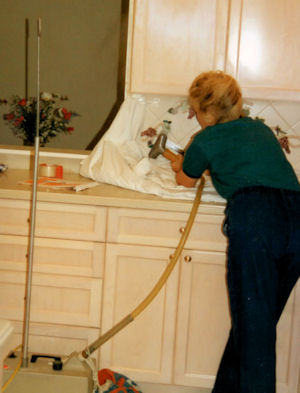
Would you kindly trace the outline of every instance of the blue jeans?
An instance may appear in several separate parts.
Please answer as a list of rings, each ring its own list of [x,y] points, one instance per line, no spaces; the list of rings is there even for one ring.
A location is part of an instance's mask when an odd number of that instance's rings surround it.
[[[213,393],[275,393],[276,369],[276,325],[292,290],[300,274],[300,192],[276,189],[265,187],[257,186],[238,190],[227,203],[224,230],[228,238],[228,253],[227,280],[230,302],[232,325],[228,341],[218,371]]]

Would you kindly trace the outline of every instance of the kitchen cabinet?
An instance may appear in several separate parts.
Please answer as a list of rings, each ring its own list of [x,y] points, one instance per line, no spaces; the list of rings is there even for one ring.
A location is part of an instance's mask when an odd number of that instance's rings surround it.
[[[138,381],[171,383],[172,379],[173,348],[175,339],[175,329],[178,277],[178,265],[171,274],[168,281],[154,300],[135,320],[122,331],[101,347],[100,358],[101,365],[118,371]],[[148,294],[154,286],[167,265],[172,249],[168,248],[119,244],[107,244],[106,257],[105,281],[103,298],[102,331],[107,331],[124,317],[133,311]]]
[[[38,237],[80,240],[97,241],[104,241],[105,237],[105,231],[106,209],[103,207],[85,206],[85,205],[80,206],[67,203],[52,203],[42,202],[37,205],[36,224],[36,236]],[[0,233],[7,234],[22,235],[29,236],[30,208],[30,202],[28,201],[9,199],[2,199],[0,207],[1,218],[0,229]]]
[[[187,213],[158,210],[133,209],[121,208],[110,208],[108,212],[107,237],[109,242],[117,243],[147,245],[167,247],[176,247],[189,216]],[[224,205],[206,205],[205,207],[200,205],[185,247],[189,249],[213,249],[219,251],[226,251],[226,238],[220,229],[224,218]]]
[[[100,334],[100,320],[104,258],[104,251],[106,209],[102,207],[86,206],[78,206],[70,204],[38,202],[36,216],[36,236],[34,245],[33,274],[32,280],[30,344],[29,350],[38,352],[68,354],[70,347],[81,349]],[[15,328],[14,340],[17,345],[21,342],[21,323],[23,319],[29,233],[30,201],[11,199],[1,199],[0,208],[1,221],[0,228],[0,303],[0,318],[12,320]]]
[[[185,1],[175,0],[132,0],[131,5],[131,21],[129,33],[127,76],[127,89],[129,93],[144,93],[186,95],[191,82],[199,73],[213,69],[223,70],[233,75],[239,81],[245,97],[259,99],[300,100],[300,78],[299,74],[300,28],[298,21],[300,17],[300,4],[298,0],[287,1],[283,0],[190,0]]]
[[[287,1],[283,0],[231,0],[230,21],[228,40],[228,49],[226,65],[226,70],[238,79],[245,96],[264,99],[300,100],[300,77],[299,73],[300,65],[299,55],[300,49],[300,28],[299,24],[300,12],[300,2],[296,0]]]
[[[226,239],[220,230],[223,219],[223,206],[200,205],[192,230],[177,266],[167,284],[153,304],[141,314],[134,323],[103,346],[100,353],[100,365],[116,369],[139,381],[155,382],[211,389],[230,330],[230,316],[226,283]],[[149,292],[162,273],[168,261],[168,256],[173,253],[188,217],[186,213],[153,210],[118,208],[108,208],[106,261],[103,300],[102,330],[106,331],[117,322],[130,313]],[[299,318],[296,311],[300,301],[299,288],[294,290],[279,322],[277,348],[277,376],[279,393],[293,393],[297,384],[297,379],[299,363],[296,359],[299,336]]]
[[[169,262],[169,258],[174,252],[187,221],[191,204],[186,201],[170,201],[104,185],[82,194],[40,192],[37,207],[29,348],[30,352],[67,355],[74,351],[80,351],[136,308],[154,286]],[[110,368],[141,382],[150,383],[153,393],[162,386],[177,392],[194,392],[195,388],[210,391],[230,328],[230,318],[226,285],[226,239],[220,229],[222,225],[224,205],[215,203],[201,203],[183,253],[169,279],[152,303],[136,319],[93,354],[99,368]],[[13,347],[22,341],[22,333],[30,203],[23,193],[5,191],[0,198],[0,318],[11,320],[14,326]],[[295,393],[298,387],[299,356],[300,288],[299,283],[292,293],[279,322],[277,345],[278,354],[277,365],[278,393]],[[102,196],[97,195],[106,189]]]
[[[130,71],[129,92],[153,93],[186,95],[189,86],[196,75],[205,70],[214,69],[224,69],[226,53],[226,34],[228,27],[228,20],[229,0],[224,0],[140,0],[132,2],[132,23],[129,38],[129,67]]]
[[[206,251],[186,250],[182,259],[178,308],[174,379],[175,384],[206,387],[212,387],[214,379],[227,338],[230,325],[228,298],[226,290],[226,278],[225,257],[224,253],[212,251]]]
[[[108,208],[108,214],[105,277],[103,300],[102,331],[106,331],[133,310],[151,290],[163,272],[169,262],[169,258],[177,246],[188,217],[186,213],[153,210],[118,208]],[[181,263],[179,260],[175,269],[157,297],[149,307],[139,316],[135,322],[103,346],[100,353],[100,363],[105,367],[116,369],[125,374],[130,374],[132,378],[141,381],[174,384],[173,366],[174,362],[176,335],[177,302],[179,273]],[[203,248],[215,248],[224,251],[226,247],[226,239],[219,230],[223,219],[223,206],[200,208],[186,245],[192,249]],[[224,270],[224,257],[221,263]],[[215,336],[213,341],[219,341]],[[185,290],[190,291],[187,286]]]
[[[174,384],[207,388],[212,388],[221,357],[227,340],[230,327],[229,307],[225,281],[226,270],[225,263],[225,256],[222,252],[185,250],[181,264],[177,321],[174,378]],[[299,339],[299,316],[296,310],[299,306],[300,298],[300,288],[299,283],[291,295],[278,324],[277,333],[277,393],[292,393],[297,392],[299,367],[299,347],[297,350]]]

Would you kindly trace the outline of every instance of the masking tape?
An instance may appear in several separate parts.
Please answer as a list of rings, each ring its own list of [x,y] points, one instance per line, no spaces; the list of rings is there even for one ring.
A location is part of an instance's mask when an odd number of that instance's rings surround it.
[[[44,163],[39,165],[39,175],[42,176],[51,177],[62,178],[63,176],[63,166],[59,165],[49,165]]]

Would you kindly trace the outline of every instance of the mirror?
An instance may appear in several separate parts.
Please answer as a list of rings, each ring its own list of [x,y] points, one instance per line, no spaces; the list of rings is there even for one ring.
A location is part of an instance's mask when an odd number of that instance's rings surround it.
[[[10,101],[12,96],[17,95],[21,98],[37,97],[37,75],[38,71],[37,60],[37,20],[41,17],[40,58],[40,92],[54,93],[69,98],[57,104],[71,112],[76,112],[80,116],[72,117],[68,126],[75,129],[57,134],[44,146],[65,149],[92,149],[108,128],[116,114],[123,100],[125,76],[125,67],[127,27],[129,0],[56,0],[32,0],[26,3],[22,0],[1,0],[0,27],[1,66],[0,82],[1,88],[0,99]],[[0,144],[13,145],[23,145],[22,140],[16,137],[2,117],[10,111],[10,105],[5,103],[0,106],[1,121]]]

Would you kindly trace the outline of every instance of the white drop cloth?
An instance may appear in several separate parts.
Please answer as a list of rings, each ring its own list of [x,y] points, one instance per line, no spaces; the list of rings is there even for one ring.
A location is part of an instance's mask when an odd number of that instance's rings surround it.
[[[184,100],[179,98],[153,97],[138,95],[133,95],[126,98],[111,126],[87,158],[81,164],[80,174],[84,176],[100,182],[116,185],[125,188],[168,198],[189,199],[194,199],[196,188],[189,189],[176,184],[174,174],[168,160],[162,156],[152,159],[148,158],[149,148],[148,143],[150,139],[155,142],[156,137],[142,137],[141,132],[150,127],[157,128],[159,134],[161,121],[166,120],[171,121],[171,130],[167,137],[184,147],[194,133],[199,130],[199,126],[195,119],[187,119],[187,112],[181,104]],[[206,184],[202,199],[204,201],[225,202],[215,191],[209,179]],[[173,114],[168,111],[171,107],[179,108]]]

